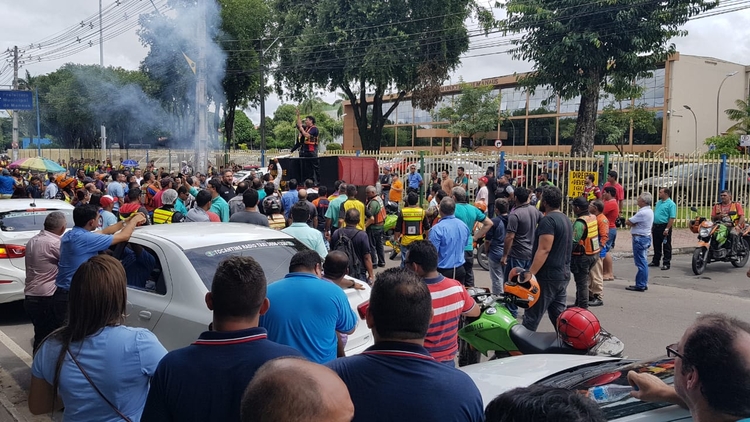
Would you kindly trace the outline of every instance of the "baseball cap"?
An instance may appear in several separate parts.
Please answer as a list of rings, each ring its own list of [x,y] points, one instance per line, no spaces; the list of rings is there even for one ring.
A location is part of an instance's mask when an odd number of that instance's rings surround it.
[[[488,178],[483,176],[483,177],[478,178],[480,179],[478,180],[481,181],[486,184],[487,184],[489,180]]]
[[[583,208],[588,207],[589,203],[584,197],[578,197],[572,201],[572,205],[575,207],[579,208]]]
[[[114,198],[109,195],[105,195],[100,198],[100,204],[102,208],[106,208],[114,203]]]

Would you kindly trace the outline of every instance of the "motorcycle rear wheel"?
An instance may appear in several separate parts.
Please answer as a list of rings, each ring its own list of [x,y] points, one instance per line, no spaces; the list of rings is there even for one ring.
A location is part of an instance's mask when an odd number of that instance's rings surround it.
[[[750,256],[750,245],[746,239],[741,239],[742,251],[743,255],[739,259],[731,261],[732,265],[737,268],[744,267],[747,263]]]
[[[707,265],[707,261],[704,257],[706,252],[705,248],[696,248],[693,254],[691,265],[693,271],[695,275],[701,275],[705,270]]]
[[[461,367],[468,365],[479,363],[481,355],[479,351],[474,348],[466,341],[459,337],[458,340],[458,366]],[[463,328],[463,326],[477,319],[472,317],[468,322],[466,317],[461,317],[459,321],[459,329]]]
[[[475,249],[475,255],[478,263],[480,267],[486,271],[489,271],[489,259],[488,254],[484,252],[483,248],[484,247]]]

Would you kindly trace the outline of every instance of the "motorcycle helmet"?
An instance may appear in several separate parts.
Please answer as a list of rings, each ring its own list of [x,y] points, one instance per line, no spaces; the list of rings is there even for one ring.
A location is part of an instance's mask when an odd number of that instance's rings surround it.
[[[587,350],[596,345],[601,331],[601,327],[598,319],[591,311],[577,307],[572,307],[567,309],[558,317],[557,324],[557,328],[558,334],[563,342],[576,349],[581,350]]]
[[[473,205],[481,211],[484,212],[488,211],[487,210],[487,204],[481,201],[473,203],[475,204]]]
[[[397,214],[399,210],[399,206],[397,202],[389,201],[386,205],[386,212],[390,214]]]
[[[504,294],[517,297],[515,304],[522,308],[530,308],[536,303],[540,296],[540,287],[534,275],[522,268],[512,268],[509,274],[508,280],[504,284]]]

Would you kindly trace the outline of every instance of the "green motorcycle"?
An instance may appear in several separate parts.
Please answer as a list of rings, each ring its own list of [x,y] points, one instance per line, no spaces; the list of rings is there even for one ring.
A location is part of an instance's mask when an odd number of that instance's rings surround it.
[[[594,355],[610,357],[622,357],[624,345],[619,339],[599,327],[598,320],[595,321],[599,332],[595,334],[595,344],[590,347],[576,348],[569,344],[578,344],[574,341],[564,341],[556,332],[542,333],[531,331],[518,322],[505,305],[510,304],[528,308],[531,301],[512,294],[494,295],[487,288],[468,288],[469,293],[483,312],[480,316],[472,321],[467,321],[459,331],[459,366],[478,362],[481,354],[487,356],[489,352],[494,351],[493,359],[523,354],[561,354]]]

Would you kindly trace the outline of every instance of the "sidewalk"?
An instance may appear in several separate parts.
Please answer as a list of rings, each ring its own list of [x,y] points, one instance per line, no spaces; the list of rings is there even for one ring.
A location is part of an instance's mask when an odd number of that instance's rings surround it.
[[[690,254],[694,251],[697,244],[697,235],[693,233],[687,228],[673,229],[672,238],[672,242],[673,254]],[[632,257],[632,238],[628,229],[618,229],[614,248],[612,251],[613,255],[620,258]],[[649,255],[653,255],[653,246],[649,250]]]

